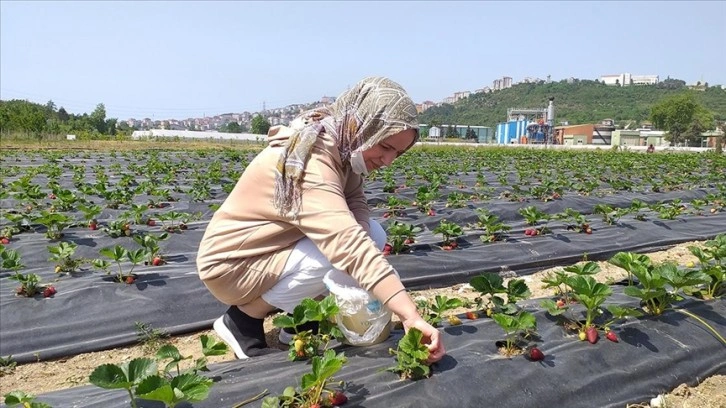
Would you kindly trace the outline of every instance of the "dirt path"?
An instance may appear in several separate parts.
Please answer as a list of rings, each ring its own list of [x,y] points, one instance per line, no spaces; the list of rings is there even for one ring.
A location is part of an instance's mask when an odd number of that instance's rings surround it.
[[[15,368],[11,374],[0,377],[0,395],[15,390],[22,390],[36,394],[88,384],[88,376],[98,365],[106,363],[118,363],[153,354],[153,344],[141,345],[83,354],[58,360],[20,365]],[[706,379],[696,387],[690,387],[682,384],[663,397],[665,401],[661,407],[676,408],[726,408],[726,375],[717,375]],[[654,262],[673,261],[685,265],[698,260],[686,249],[690,245],[702,245],[702,242],[688,242],[673,247],[667,250],[647,254]],[[168,343],[176,346],[183,355],[201,356],[199,336],[205,334],[217,337],[209,330],[187,335],[174,337],[167,339]],[[411,292],[413,298],[424,296],[430,298],[438,294],[474,300],[477,294],[464,284],[446,288]],[[598,262],[602,271],[596,275],[598,281],[606,283],[620,280],[627,277],[626,271],[605,262]],[[542,278],[552,269],[524,277],[532,293],[532,298],[546,297],[554,294],[551,290],[543,289],[541,283]],[[265,324],[268,345],[284,350],[288,348],[277,341],[279,329],[274,328],[271,322],[272,318],[267,318]],[[230,351],[225,356],[209,357],[209,363],[234,360],[234,354]],[[634,402],[626,408],[646,408],[651,406],[646,402]],[[464,308],[453,312],[462,314]]]

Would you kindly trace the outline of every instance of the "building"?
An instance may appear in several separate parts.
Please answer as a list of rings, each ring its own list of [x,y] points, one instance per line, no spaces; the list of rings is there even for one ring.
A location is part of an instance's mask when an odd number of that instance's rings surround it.
[[[527,127],[530,121],[526,120],[522,120],[518,121],[510,121],[497,124],[496,139],[497,144],[506,144],[521,143],[523,139],[527,137]]]
[[[447,137],[450,131],[456,132],[456,137],[462,139],[476,139],[478,143],[494,143],[494,133],[491,127],[472,125],[454,125],[442,124],[437,126],[431,127],[427,124],[420,124],[419,127],[420,132],[428,134],[427,139],[437,139]]]
[[[721,142],[722,146],[726,149],[726,138],[723,130],[717,129],[718,130],[705,132],[701,134],[702,139],[701,143],[701,147],[715,148],[719,138],[721,138]]]
[[[656,85],[659,81],[659,75],[632,75],[629,73],[623,73],[619,74],[602,75],[599,80],[607,85],[615,86],[644,85]]]
[[[612,135],[611,146],[642,146],[640,131],[634,130],[625,130],[622,129],[613,131]]]
[[[581,125],[557,126],[554,130],[554,139],[556,144],[569,145],[576,145],[593,144],[593,136],[595,128],[595,124],[579,124]]]
[[[454,95],[454,102],[456,102],[458,101],[469,97],[471,93],[470,91],[462,91],[460,92],[455,92]]]

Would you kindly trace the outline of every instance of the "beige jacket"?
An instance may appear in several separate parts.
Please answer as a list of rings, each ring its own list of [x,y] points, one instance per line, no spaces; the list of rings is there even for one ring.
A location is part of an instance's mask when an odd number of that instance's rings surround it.
[[[270,129],[268,136],[269,144],[248,166],[227,199],[215,213],[206,230],[197,254],[197,265],[200,277],[215,297],[228,305],[243,305],[261,296],[278,281],[294,244],[303,237],[310,238],[336,269],[349,272],[367,291],[394,271],[367,233],[369,220],[369,209],[363,191],[363,177],[352,172],[349,165],[343,166],[333,139],[324,134],[318,138],[305,169],[301,209],[297,219],[293,221],[279,216],[272,204],[275,176],[274,170],[282,150],[282,144],[295,131],[290,127],[277,126]]]

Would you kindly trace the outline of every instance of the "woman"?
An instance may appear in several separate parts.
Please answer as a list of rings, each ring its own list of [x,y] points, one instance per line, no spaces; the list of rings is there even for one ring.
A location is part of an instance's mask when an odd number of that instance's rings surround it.
[[[414,327],[422,331],[430,352],[430,362],[439,361],[445,353],[438,331],[422,319],[395,271],[383,256],[381,250],[385,242],[385,232],[376,221],[369,219],[369,210],[363,191],[363,178],[370,171],[387,166],[412,146],[419,137],[415,106],[400,85],[382,76],[364,79],[339,97],[332,105],[303,113],[289,127],[279,126],[271,128],[268,134],[269,145],[247,167],[231,193],[212,218],[200,245],[197,261],[200,278],[215,297],[231,307],[214,324],[214,329],[241,359],[266,353],[263,319],[277,308],[289,313],[306,297],[315,297],[327,292],[321,278],[329,271],[335,269],[349,273],[364,289],[370,292],[400,318],[406,331]]]

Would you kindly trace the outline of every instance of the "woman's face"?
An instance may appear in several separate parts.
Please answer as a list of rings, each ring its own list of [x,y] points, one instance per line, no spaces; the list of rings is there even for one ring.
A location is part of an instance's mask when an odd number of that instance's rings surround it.
[[[393,161],[411,147],[416,136],[416,130],[412,129],[408,129],[400,132],[389,137],[369,149],[362,152],[363,159],[369,172],[380,168],[390,166]]]

